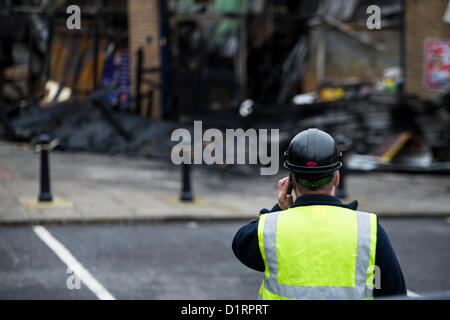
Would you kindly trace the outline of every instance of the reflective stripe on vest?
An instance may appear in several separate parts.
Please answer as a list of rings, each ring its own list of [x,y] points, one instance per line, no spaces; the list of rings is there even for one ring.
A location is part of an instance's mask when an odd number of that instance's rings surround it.
[[[371,223],[370,214],[365,212],[356,212],[357,233],[356,250],[355,273],[354,286],[303,286],[280,283],[278,279],[277,242],[277,223],[280,212],[275,212],[266,215],[262,234],[264,251],[263,256],[270,275],[268,279],[266,272],[264,277],[262,293],[266,290],[278,296],[290,299],[363,299],[373,296],[373,288],[367,285],[367,279],[373,273],[374,255],[373,251],[373,261],[369,261],[371,256],[371,249],[375,250],[371,237]],[[371,268],[368,267],[371,263]]]

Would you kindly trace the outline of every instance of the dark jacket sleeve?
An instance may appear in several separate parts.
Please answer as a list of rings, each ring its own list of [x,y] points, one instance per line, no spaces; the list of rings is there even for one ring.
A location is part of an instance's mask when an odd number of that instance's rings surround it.
[[[263,272],[265,269],[264,262],[261,253],[259,249],[258,234],[258,225],[259,219],[257,219],[252,221],[248,224],[240,228],[236,234],[233,240],[232,247],[234,253],[238,260],[248,267],[257,271]],[[280,209],[277,203],[271,210],[263,209],[260,211],[260,215],[266,213],[280,211]]]
[[[232,247],[234,253],[238,260],[248,267],[257,271],[264,271],[265,268],[263,259],[259,249],[258,236],[258,226],[259,218],[242,227],[238,231],[235,236],[233,240]]]
[[[374,293],[374,297],[397,295],[406,295],[406,286],[402,271],[394,251],[389,240],[388,236],[379,223],[377,226],[377,241],[376,248],[375,265],[379,267],[380,273],[380,280],[381,284],[379,290],[375,285]]]

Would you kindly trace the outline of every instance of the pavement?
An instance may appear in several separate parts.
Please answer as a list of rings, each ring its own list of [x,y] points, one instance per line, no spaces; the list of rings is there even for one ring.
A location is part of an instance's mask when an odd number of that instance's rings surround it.
[[[205,166],[194,166],[192,172],[192,188],[195,199],[191,204],[179,201],[181,186],[181,167],[156,159],[129,157],[121,155],[107,155],[53,151],[50,155],[51,190],[55,200],[51,203],[40,203],[36,201],[39,191],[40,155],[27,144],[18,144],[0,140],[0,224],[20,224],[88,222],[140,221],[195,220],[247,220],[256,218],[261,207],[271,208],[276,202],[277,181],[287,174],[283,169],[276,176],[264,176],[245,174],[238,175],[229,173],[224,170],[214,170]],[[450,180],[444,175],[381,173],[350,173],[346,181],[347,193],[352,197],[343,201],[357,199],[360,204],[359,210],[374,212],[381,216],[414,217],[450,216]]]

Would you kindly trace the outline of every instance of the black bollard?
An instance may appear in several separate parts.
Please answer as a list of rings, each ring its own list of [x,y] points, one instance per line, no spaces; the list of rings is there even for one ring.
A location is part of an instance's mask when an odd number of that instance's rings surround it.
[[[40,145],[41,158],[40,183],[40,192],[38,198],[39,202],[51,202],[53,199],[50,189],[50,183],[49,160],[49,145],[51,140],[50,136],[45,134],[41,134],[39,138],[38,144]]]
[[[343,165],[342,166],[339,171],[340,173],[340,181],[336,191],[336,197],[341,198],[347,198],[346,184],[345,184],[347,173],[347,168],[345,159],[346,153],[349,150],[352,143],[351,139],[345,136],[339,135],[335,138],[337,145],[337,147],[338,151],[343,153],[342,158]]]
[[[341,198],[347,198],[347,194],[345,184],[346,177],[347,171],[345,167],[345,164],[343,164],[343,165],[339,171],[340,173],[340,181],[336,191],[336,197]]]
[[[192,165],[183,163],[182,168],[182,191],[180,196],[180,200],[183,201],[193,201],[193,195],[191,191],[191,178],[190,180],[191,172],[191,166]]]

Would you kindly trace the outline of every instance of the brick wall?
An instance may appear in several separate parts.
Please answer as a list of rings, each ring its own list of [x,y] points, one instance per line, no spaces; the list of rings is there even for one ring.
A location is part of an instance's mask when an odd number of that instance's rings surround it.
[[[138,48],[143,47],[144,63],[144,67],[147,68],[160,66],[159,28],[159,11],[158,0],[128,0],[127,6],[128,14],[128,23],[129,45],[131,64],[131,70],[132,88],[133,96],[135,93],[135,85],[136,55]],[[158,118],[161,116],[160,93],[157,89],[153,96],[153,107],[151,117]],[[148,102],[147,96],[143,96],[141,100],[141,113],[146,114]],[[145,77],[156,81],[160,81],[159,74],[145,75]],[[143,93],[148,92],[148,88],[146,84],[142,85]]]
[[[450,24],[444,23],[442,20],[449,0],[405,0],[405,79],[406,83],[405,90],[407,94],[416,94],[423,98],[430,98],[438,91],[427,89],[424,84],[424,74],[425,70],[424,63],[424,44],[425,38],[431,37],[440,38],[450,38]]]

